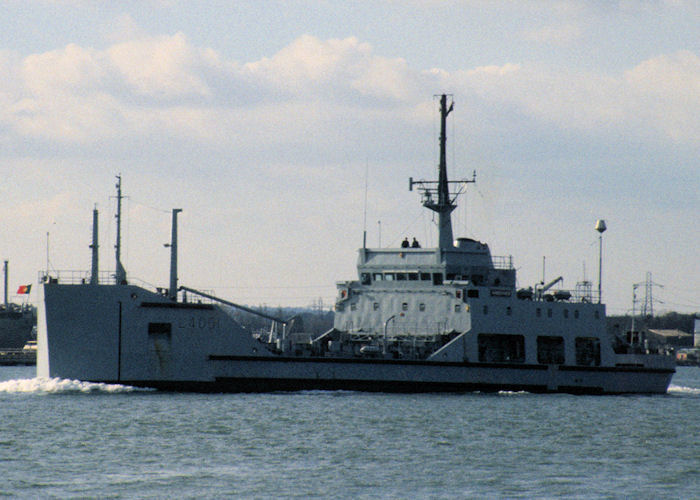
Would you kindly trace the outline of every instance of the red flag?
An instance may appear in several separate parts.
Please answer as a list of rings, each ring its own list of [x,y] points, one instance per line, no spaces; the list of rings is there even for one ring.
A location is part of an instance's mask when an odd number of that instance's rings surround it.
[[[17,294],[29,294],[31,289],[32,284],[28,285],[23,285],[19,286],[18,291],[17,289]]]

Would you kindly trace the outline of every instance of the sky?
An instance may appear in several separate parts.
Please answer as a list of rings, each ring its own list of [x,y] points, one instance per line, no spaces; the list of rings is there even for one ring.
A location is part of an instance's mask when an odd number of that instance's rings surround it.
[[[493,256],[512,255],[521,288],[562,275],[566,289],[585,279],[597,286],[599,243],[595,220],[604,218],[602,288],[609,315],[631,313],[633,287],[651,275],[654,311],[700,312],[700,2],[684,0],[552,1],[469,0],[159,1],[4,0],[0,22],[0,258],[10,261],[10,297],[20,284],[37,283],[39,271],[90,270],[92,209],[100,212],[100,266],[114,271],[115,177],[121,174],[124,195],[123,260],[129,278],[159,287],[168,285],[171,210],[179,207],[179,282],[243,304],[277,306],[333,305],[337,282],[356,279],[357,252],[366,230],[368,247],[396,247],[405,236],[434,247],[437,240],[435,220],[408,188],[408,179],[434,179],[437,173],[439,120],[436,94],[452,94],[455,105],[448,122],[447,162],[450,179],[475,177],[453,215],[454,233],[489,243]],[[639,309],[646,287],[638,287]]]

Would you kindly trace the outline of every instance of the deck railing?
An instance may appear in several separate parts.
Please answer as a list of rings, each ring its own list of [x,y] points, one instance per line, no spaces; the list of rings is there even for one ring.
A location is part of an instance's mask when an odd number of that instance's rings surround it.
[[[73,285],[84,284],[89,284],[91,279],[91,272],[84,270],[51,270],[50,272],[42,271],[38,272],[38,283],[67,284]],[[116,285],[116,273],[113,271],[100,271],[98,274],[98,285]],[[126,282],[157,292],[161,292],[168,287],[157,287],[157,286],[137,278],[128,277]]]
[[[545,302],[558,302],[581,303],[598,303],[598,295],[597,291],[576,289],[569,290],[563,289],[558,289],[545,292],[544,294],[534,293],[530,299]],[[567,298],[566,294],[569,294]]]
[[[46,271],[40,271],[38,275],[38,283],[44,283],[77,285],[90,283],[91,273],[85,270],[52,270],[47,275]],[[167,287],[160,287],[147,282],[138,278],[131,277],[127,277],[128,284],[137,286],[162,295],[167,295],[168,291]],[[178,300],[183,302],[212,304],[216,302],[210,298],[190,294],[180,291]],[[98,285],[116,285],[116,273],[113,271],[100,271],[98,277]],[[214,290],[201,290],[213,296]]]
[[[91,271],[81,270],[54,270],[50,271],[39,271],[38,276],[38,283],[79,284],[85,284],[90,283],[91,275]],[[115,271],[100,271],[98,275],[98,280],[99,284],[116,284]]]
[[[513,263],[513,259],[512,254],[508,256],[492,256],[492,261],[494,268],[498,269],[502,269],[509,270],[514,269]]]

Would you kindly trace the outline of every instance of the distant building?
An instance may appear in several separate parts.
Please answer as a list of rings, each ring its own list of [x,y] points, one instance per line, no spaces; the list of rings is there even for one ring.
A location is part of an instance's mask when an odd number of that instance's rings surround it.
[[[648,329],[646,337],[649,342],[650,346],[685,347],[693,347],[693,335],[679,330],[655,329]]]
[[[684,366],[700,366],[700,348],[684,348],[677,351],[676,355],[676,359],[677,365]]]
[[[694,346],[696,347],[700,347],[700,318],[695,318],[694,323]]]

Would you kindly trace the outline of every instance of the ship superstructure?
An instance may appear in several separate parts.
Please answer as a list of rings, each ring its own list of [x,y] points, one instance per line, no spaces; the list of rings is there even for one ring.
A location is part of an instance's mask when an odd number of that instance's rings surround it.
[[[438,247],[426,249],[405,240],[400,248],[360,248],[357,280],[339,282],[333,329],[317,337],[296,330],[295,321],[263,315],[273,324],[265,335],[250,333],[233,320],[232,307],[259,314],[246,307],[185,286],[177,286],[177,209],[173,210],[170,286],[155,292],[129,282],[120,260],[117,241],[116,272],[106,280],[97,278],[96,235],[91,276],[70,280],[63,276],[45,276],[39,321],[38,375],[182,390],[221,391],[252,391],[318,389],[341,389],[383,391],[470,391],[525,390],[537,392],[608,393],[665,393],[674,372],[674,358],[663,353],[651,353],[606,334],[605,307],[589,282],[580,283],[575,290],[555,289],[561,279],[518,290],[512,258],[492,256],[487,244],[468,238],[453,239],[451,218],[459,193],[476,178],[449,181],[446,164],[446,121],[454,106],[448,95],[439,96],[441,124],[438,180],[409,180],[409,187],[418,189],[424,207],[438,214]]]

